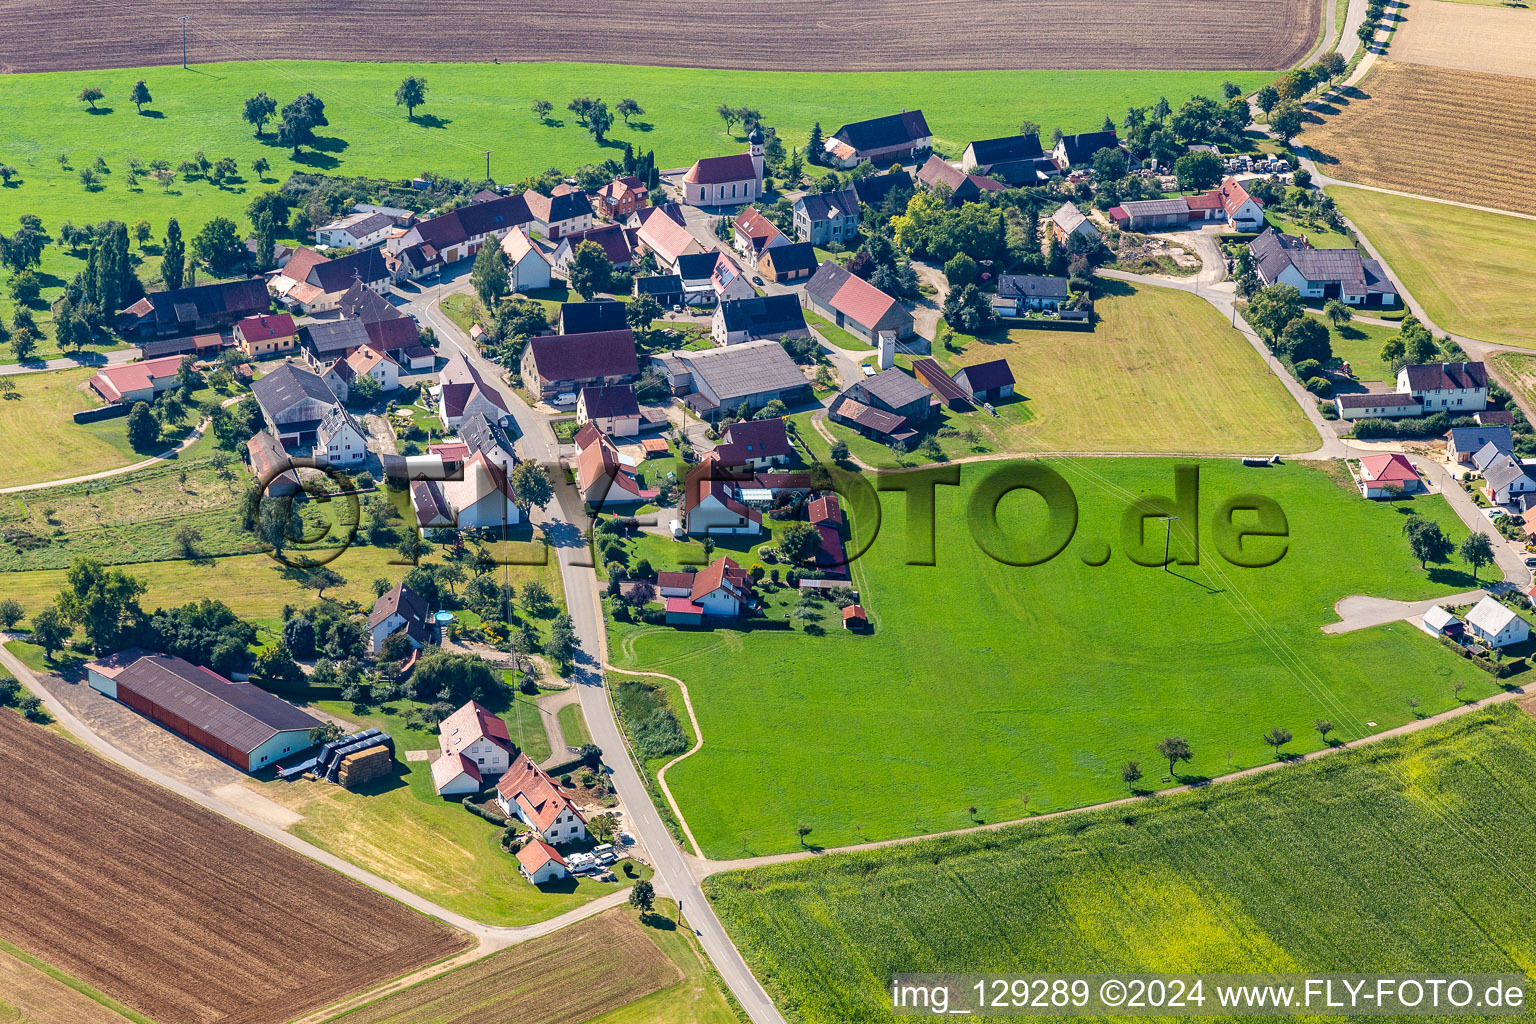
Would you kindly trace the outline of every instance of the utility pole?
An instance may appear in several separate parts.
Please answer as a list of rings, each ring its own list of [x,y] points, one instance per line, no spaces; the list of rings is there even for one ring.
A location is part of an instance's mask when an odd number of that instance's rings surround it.
[[[187,70],[187,24],[190,16],[179,16],[179,19],[182,23],[183,47],[183,68]]]
[[[1165,556],[1163,566],[1165,572],[1169,572],[1169,563],[1171,532],[1171,522],[1176,520],[1180,517],[1174,516],[1157,517],[1165,523]]]
[[[486,181],[491,181],[490,170],[490,161],[491,151],[485,151],[486,163]]]

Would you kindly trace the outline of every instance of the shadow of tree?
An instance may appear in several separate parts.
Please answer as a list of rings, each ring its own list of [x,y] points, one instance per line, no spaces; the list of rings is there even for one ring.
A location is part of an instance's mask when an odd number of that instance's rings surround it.
[[[441,129],[452,123],[452,118],[444,118],[431,114],[418,115],[414,120],[416,123],[424,127]]]

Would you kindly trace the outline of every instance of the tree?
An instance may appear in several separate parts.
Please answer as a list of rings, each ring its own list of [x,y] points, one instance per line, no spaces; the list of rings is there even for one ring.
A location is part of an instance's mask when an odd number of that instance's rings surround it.
[[[92,86],[83,89],[79,95],[79,100],[88,102],[92,111],[96,111],[95,104],[96,101],[102,99],[104,95],[103,91],[99,88]]]
[[[1321,718],[1316,720],[1314,727],[1325,744],[1329,744],[1328,738],[1328,734],[1334,730],[1334,725],[1330,720]]]
[[[716,112],[724,123],[727,132],[731,132],[732,128],[739,119],[739,115],[737,109],[732,107],[726,103],[721,103],[717,108]]]
[[[1303,108],[1296,101],[1286,101],[1276,108],[1270,116],[1269,125],[1273,135],[1288,146],[1301,131],[1305,116]]]
[[[1244,308],[1243,316],[1266,341],[1275,344],[1282,330],[1295,319],[1304,315],[1299,291],[1291,285],[1277,284],[1261,288]]]
[[[45,657],[51,660],[53,653],[61,648],[73,631],[57,609],[50,606],[42,609],[32,616],[31,639],[43,648]]]
[[[824,144],[823,130],[820,121],[815,121],[809,136],[805,150],[806,160],[813,165],[820,163],[823,158],[825,149]]]
[[[553,486],[543,466],[532,460],[524,460],[518,464],[511,474],[511,483],[518,507],[526,513],[531,507],[545,508],[553,497]],[[530,591],[525,589],[525,601]]]
[[[141,113],[143,105],[152,101],[152,97],[143,79],[137,81],[130,93],[130,101],[136,106],[136,112]]]
[[[406,531],[396,546],[396,550],[400,555],[413,563],[418,561],[427,552],[427,545],[425,541],[416,530],[412,529]]]
[[[611,841],[618,831],[618,820],[616,816],[608,811],[594,816],[587,821],[587,830],[592,837],[603,843]]]
[[[248,254],[235,223],[226,217],[215,217],[208,220],[193,241],[193,250],[215,276],[222,277],[228,276],[247,260]]]
[[[1321,364],[1326,363],[1332,358],[1330,335],[1327,328],[1317,319],[1307,316],[1298,316],[1285,326],[1275,346],[1278,353],[1291,361],[1293,365],[1306,360],[1314,360]]]
[[[616,104],[615,110],[623,119],[626,125],[629,125],[631,118],[637,116],[642,116],[645,112],[643,108],[636,100],[626,97]]]
[[[975,284],[979,277],[979,268],[975,260],[967,254],[962,252],[957,254],[944,265],[944,271],[947,282],[952,290]]]
[[[169,219],[162,253],[161,270],[162,280],[167,290],[175,290],[181,288],[184,274],[184,245],[178,221],[174,217]]]
[[[808,823],[798,823],[795,829],[796,834],[802,847],[806,846],[805,838],[814,830]]]
[[[330,124],[324,113],[324,103],[311,92],[306,92],[283,108],[278,130],[278,137],[281,144],[291,147],[294,159],[299,158],[301,146],[314,142],[314,128]]]
[[[256,138],[262,138],[265,123],[274,117],[277,107],[276,102],[263,91],[245,100],[242,115],[243,120],[253,125],[255,129]]]
[[[660,304],[650,295],[643,295],[628,304],[625,313],[626,323],[635,331],[648,329],[652,321],[663,317],[664,311]]]
[[[281,641],[261,653],[257,658],[254,675],[265,683],[292,686],[304,681],[305,677],[286,644]]]
[[[570,616],[561,612],[552,622],[549,640],[545,647],[545,652],[563,666],[569,666],[578,647],[578,643]]]
[[[1388,336],[1382,343],[1380,351],[1381,359],[1395,371],[1407,362],[1405,345],[1399,333]]]
[[[611,129],[614,117],[603,100],[598,99],[593,101],[591,106],[586,110],[585,126],[597,143],[602,144],[607,133]]]
[[[317,599],[324,599],[324,593],[326,589],[345,585],[346,579],[338,572],[326,566],[317,566],[300,570],[300,580],[304,586],[315,589]]]
[[[0,164],[0,181],[4,186],[9,187],[13,178],[19,173],[14,166],[4,164]]]
[[[78,175],[80,182],[89,190],[94,190],[98,183],[99,177],[96,171],[90,167],[84,167],[79,170]]]
[[[569,285],[585,299],[589,300],[599,293],[609,289],[614,268],[602,247],[593,241],[583,241],[575,249],[570,260],[567,273]]]
[[[1351,322],[1353,318],[1353,313],[1349,306],[1338,299],[1331,299],[1324,305],[1324,316],[1337,328],[1341,328]]]
[[[19,362],[29,362],[37,350],[37,331],[33,328],[24,326],[15,330],[12,336],[11,345],[15,359]]]
[[[778,535],[777,539],[780,552],[792,561],[808,565],[820,549],[820,535],[809,522],[790,522]]]
[[[134,404],[128,418],[127,427],[127,438],[131,446],[138,451],[145,451],[157,445],[160,440],[160,423],[153,414],[148,403],[140,402]]]
[[[1169,736],[1158,742],[1156,749],[1161,756],[1168,761],[1170,776],[1174,776],[1176,763],[1192,761],[1193,754],[1185,738],[1174,736]]]
[[[501,246],[493,242],[482,245],[472,267],[471,280],[477,294],[486,307],[493,309],[499,300],[511,292],[508,260]]]
[[[1255,101],[1260,110],[1267,116],[1279,102],[1280,98],[1278,92],[1273,85],[1265,85],[1255,95]]]
[[[1134,795],[1136,788],[1136,783],[1144,777],[1137,761],[1132,760],[1127,762],[1121,769],[1121,779],[1127,785],[1130,792]]]
[[[843,440],[838,440],[833,443],[830,450],[830,454],[835,463],[841,464],[845,464],[849,461],[850,453],[848,445]]]
[[[1494,561],[1494,552],[1488,535],[1480,532],[1473,532],[1463,540],[1458,550],[1460,558],[1471,567],[1473,578],[1475,583],[1480,568]]]
[[[1221,181],[1224,172],[1222,161],[1217,154],[1202,151],[1181,156],[1174,161],[1174,171],[1181,189],[1192,190],[1207,188]]]
[[[1377,22],[1373,19],[1368,19],[1357,27],[1357,36],[1368,51],[1373,49],[1378,28]]]
[[[396,105],[407,105],[408,120],[414,120],[414,108],[425,103],[427,84],[424,77],[413,75],[405,78],[397,89],[395,95]]]
[[[1438,523],[1417,515],[1411,515],[1405,520],[1402,533],[1408,540],[1412,554],[1420,560],[1422,569],[1426,568],[1428,560],[1442,561],[1451,552],[1452,544],[1442,530]]]
[[[1280,748],[1291,741],[1293,737],[1291,732],[1287,729],[1282,727],[1274,727],[1264,735],[1263,741],[1274,749],[1277,759],[1280,754]]]
[[[13,598],[0,599],[0,627],[10,631],[24,616],[24,609],[20,602]]]
[[[256,174],[259,181],[265,181],[265,175],[270,170],[271,166],[270,162],[264,157],[259,157],[250,163],[252,172]]]
[[[123,631],[140,612],[137,599],[147,588],[143,581],[119,569],[106,567],[94,559],[77,557],[67,574],[65,583],[56,600],[58,610],[65,620],[82,631],[97,652],[104,652],[114,649]]]
[[[1128,159],[1123,149],[1106,147],[1095,152],[1092,161],[1095,177],[1101,182],[1118,180],[1125,177],[1128,172]]]
[[[654,907],[655,897],[654,887],[649,880],[641,879],[631,889],[629,897],[629,904],[640,912],[642,916],[650,915]]]
[[[547,121],[548,115],[553,111],[553,104],[547,100],[540,99],[533,102],[530,109],[541,122]]]

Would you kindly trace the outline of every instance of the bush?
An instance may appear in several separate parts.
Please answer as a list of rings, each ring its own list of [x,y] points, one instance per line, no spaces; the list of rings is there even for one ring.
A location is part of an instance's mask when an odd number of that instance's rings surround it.
[[[1326,396],[1331,395],[1333,391],[1333,384],[1325,378],[1314,376],[1307,380],[1304,385],[1309,392],[1319,396]]]
[[[1307,381],[1312,378],[1320,375],[1322,367],[1316,359],[1305,359],[1295,364],[1293,370],[1295,378],[1299,381]]]
[[[477,803],[478,795],[466,795],[461,802],[463,807],[471,813],[499,826],[507,826],[510,819],[493,804],[489,803]]]

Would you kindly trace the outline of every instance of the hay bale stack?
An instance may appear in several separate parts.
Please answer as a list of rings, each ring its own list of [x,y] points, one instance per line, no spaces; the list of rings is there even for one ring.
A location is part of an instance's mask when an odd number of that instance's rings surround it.
[[[362,784],[388,775],[393,767],[393,754],[388,747],[378,746],[367,750],[345,756],[339,768],[337,781],[342,786],[351,790]]]

